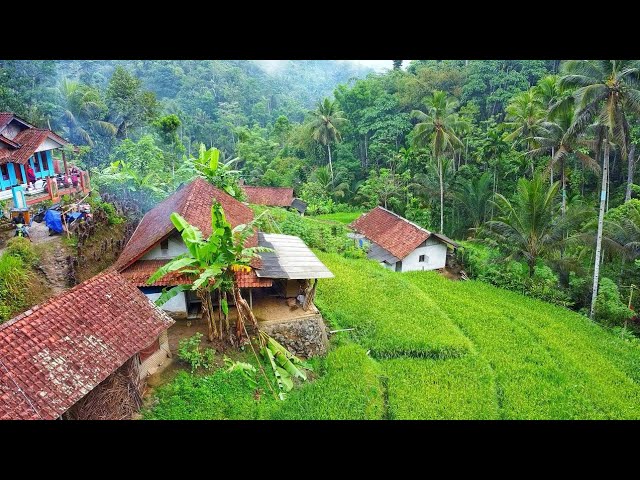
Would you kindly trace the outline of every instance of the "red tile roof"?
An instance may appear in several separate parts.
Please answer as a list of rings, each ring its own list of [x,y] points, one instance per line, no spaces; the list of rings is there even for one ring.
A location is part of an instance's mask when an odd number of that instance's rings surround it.
[[[293,199],[293,188],[267,187],[260,187],[243,185],[242,187],[247,195],[249,203],[261,205],[274,206],[291,206]]]
[[[12,140],[7,138],[1,134],[0,135],[0,142],[1,142],[14,148],[18,148],[21,146],[20,145]]]
[[[408,255],[431,235],[430,232],[391,212],[379,206],[369,212],[364,214],[357,219],[350,225],[355,231],[364,235],[369,239],[388,251],[396,257],[402,259]]]
[[[139,260],[123,270],[120,274],[136,287],[158,286],[163,287],[184,284],[191,284],[193,279],[186,275],[175,272],[167,275],[150,285],[147,282],[151,275],[159,268],[169,260]],[[271,287],[273,282],[272,279],[262,278],[258,278],[253,268],[252,271],[247,273],[239,272],[234,273],[237,285],[241,288],[258,287]]]
[[[144,295],[113,270],[108,270],[55,297],[0,326],[0,419],[56,419],[138,352],[149,346],[161,333],[175,322],[153,305]]]
[[[21,131],[13,140],[13,141],[20,144],[20,148],[12,153],[12,161],[21,164],[26,164],[28,160],[46,139],[50,138],[64,145],[69,143],[49,130],[32,128]]]
[[[214,202],[219,202],[224,210],[227,219],[232,227],[252,221],[254,217],[253,212],[250,208],[212,185],[202,178],[197,178],[190,183],[186,185],[145,214],[114,266],[121,272],[150,250],[159,242],[175,230],[170,218],[171,213],[176,212],[183,216],[189,223],[198,227],[206,238],[212,234],[211,219],[211,209]],[[247,240],[246,247],[257,246],[257,234]]]
[[[9,123],[10,123],[13,118],[14,118],[14,114],[9,112],[0,112],[0,129],[1,129]]]
[[[258,278],[254,269],[249,272],[235,272],[235,280],[238,287],[243,288],[252,288],[271,287],[274,281],[270,278]]]

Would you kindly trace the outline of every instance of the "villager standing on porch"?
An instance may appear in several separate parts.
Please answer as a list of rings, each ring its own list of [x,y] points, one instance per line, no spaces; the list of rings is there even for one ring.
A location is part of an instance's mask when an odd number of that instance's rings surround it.
[[[76,167],[73,167],[71,174],[71,179],[74,189],[77,189],[79,180],[78,169],[77,171]]]
[[[35,173],[33,169],[29,164],[26,170],[28,184],[29,183],[32,187],[36,180]]]

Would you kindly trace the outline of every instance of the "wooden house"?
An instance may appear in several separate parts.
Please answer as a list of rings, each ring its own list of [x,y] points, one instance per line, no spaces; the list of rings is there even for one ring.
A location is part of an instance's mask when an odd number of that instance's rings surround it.
[[[167,342],[167,328],[175,322],[159,309],[115,271],[111,270],[100,274],[0,325],[0,419],[12,419],[105,418],[118,419],[139,407],[141,390],[147,373],[165,360],[170,355]],[[121,401],[115,403],[111,400],[119,388],[123,396]]]
[[[357,242],[359,246],[368,248],[368,257],[377,261],[387,268],[400,272],[418,270],[431,270],[445,268],[448,250],[457,248],[458,244],[442,234],[431,232],[400,216],[380,206],[379,206],[364,214],[349,225],[355,231],[350,236]]]
[[[30,166],[34,171],[36,181],[33,189],[27,191],[27,195],[45,193],[45,186],[48,186],[48,195],[43,195],[42,200],[52,199],[56,200],[58,196],[68,192],[58,192],[56,183],[50,180],[57,174],[67,170],[66,159],[61,149],[70,144],[65,139],[50,130],[37,128],[10,112],[0,112],[0,201],[15,198],[12,188],[20,186],[25,191],[28,183],[26,170]],[[89,191],[88,184],[88,175],[81,171],[80,180],[83,192]],[[59,166],[59,160],[54,158],[55,151],[60,151],[63,167]],[[28,201],[29,205],[36,201]]]
[[[171,212],[176,212],[201,230],[205,238],[211,235],[211,208],[215,201],[221,205],[232,227],[251,222],[255,216],[250,208],[201,178],[197,178],[146,213],[123,250],[115,265],[118,271],[152,300],[157,299],[164,288],[182,284],[188,284],[192,281],[178,272],[170,274],[151,285],[146,284],[149,277],[160,267],[186,250],[179,233],[174,227],[170,219]],[[285,302],[287,298],[294,300],[306,290],[312,280],[334,276],[299,238],[285,235],[270,235],[257,232],[249,238],[245,246],[271,246],[277,251],[272,254],[263,254],[252,262],[251,272],[237,272],[235,277],[238,287],[244,290],[258,320],[270,320],[277,310],[291,311]],[[161,307],[175,319],[197,318],[201,312],[201,303],[194,291],[180,292]],[[307,310],[298,309],[294,315],[318,314],[312,303]]]
[[[247,196],[247,200],[249,204],[289,208],[296,210],[302,215],[306,210],[307,206],[306,202],[294,197],[293,188],[271,187],[260,187],[243,185],[242,188]]]

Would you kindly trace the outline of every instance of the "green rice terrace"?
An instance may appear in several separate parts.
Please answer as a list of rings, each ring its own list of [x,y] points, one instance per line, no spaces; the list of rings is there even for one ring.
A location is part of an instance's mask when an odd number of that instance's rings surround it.
[[[296,386],[283,402],[274,400],[259,374],[257,388],[248,384],[239,372],[226,373],[222,370],[193,375],[181,370],[173,380],[157,389],[155,403],[143,413],[147,419],[590,419],[640,419],[640,346],[636,340],[626,340],[572,311],[476,281],[453,282],[433,272],[392,273],[367,260],[345,258],[337,254],[315,252],[335,275],[334,279],[319,282],[317,304],[331,329],[355,329],[332,335],[330,352],[326,357],[313,359],[314,380]]]

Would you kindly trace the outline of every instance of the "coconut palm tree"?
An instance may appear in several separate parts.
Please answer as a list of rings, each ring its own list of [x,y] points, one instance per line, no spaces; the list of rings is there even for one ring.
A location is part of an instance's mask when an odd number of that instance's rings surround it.
[[[58,85],[57,92],[62,110],[59,120],[66,135],[73,143],[94,146],[95,144],[87,127],[91,127],[99,133],[106,136],[115,136],[117,129],[112,123],[98,119],[104,107],[97,91],[76,81],[65,79]]]
[[[493,177],[491,173],[487,171],[479,177],[475,179],[470,179],[460,182],[461,190],[456,193],[456,197],[466,212],[474,230],[480,227],[486,221],[491,199],[493,196]]]
[[[582,163],[583,167],[599,173],[600,168],[597,162],[591,157],[582,151],[586,149],[594,150],[595,145],[593,141],[573,135],[567,135],[568,130],[572,124],[574,117],[574,109],[567,109],[555,114],[552,120],[542,122],[537,135],[532,138],[537,147],[529,151],[527,155],[536,156],[551,152],[551,160],[549,164],[549,169],[552,173],[555,166],[559,166],[562,193],[561,206],[562,216],[566,214],[567,204],[566,173],[566,161],[571,156],[575,157]]]
[[[593,318],[599,282],[599,275],[602,244],[602,237],[608,181],[610,142],[615,142],[620,150],[623,160],[628,159],[629,136],[629,127],[626,116],[626,112],[640,113],[640,90],[638,89],[640,76],[640,62],[633,60],[573,60],[564,62],[560,82],[561,87],[575,88],[574,95],[577,108],[574,120],[567,132],[567,136],[574,136],[582,133],[595,121],[599,127],[597,137],[598,147],[602,143],[603,159],[601,193],[595,256],[591,307],[589,316]]]
[[[447,98],[446,92],[440,91],[434,91],[431,96],[426,99],[425,104],[427,111],[412,110],[411,116],[419,121],[413,129],[413,145],[417,147],[430,147],[433,156],[437,164],[440,188],[440,234],[444,229],[444,175],[442,157],[446,152],[454,152],[456,148],[462,148],[463,144],[457,136],[455,130],[458,125],[458,119],[454,112],[457,102]]]
[[[318,102],[316,110],[311,111],[312,119],[309,125],[311,133],[313,139],[326,147],[328,153],[329,167],[332,179],[334,178],[332,163],[331,144],[341,141],[341,134],[340,129],[347,121],[344,115],[344,112],[340,111],[337,101],[326,98],[322,101]]]
[[[527,151],[533,150],[533,137],[539,132],[540,126],[544,119],[545,111],[541,98],[535,87],[514,96],[506,108],[506,120],[505,125],[513,131],[505,136],[505,140],[509,142],[524,143]],[[532,159],[530,163],[532,177],[535,170],[534,163]]]
[[[542,257],[548,256],[561,248],[564,240],[564,233],[582,221],[583,216],[581,211],[576,210],[563,218],[557,215],[558,208],[555,199],[558,193],[559,182],[549,185],[538,172],[531,181],[522,177],[518,182],[514,198],[510,200],[500,194],[496,194],[494,202],[500,212],[499,217],[486,223],[489,229],[488,233],[497,243],[510,252],[509,258],[524,258],[528,264],[530,278],[534,273],[537,260]]]
[[[326,166],[322,166],[315,169],[309,178],[320,185],[324,191],[334,198],[342,198],[349,192],[350,188],[349,184],[343,180],[343,176],[340,171],[333,178],[329,170]]]

